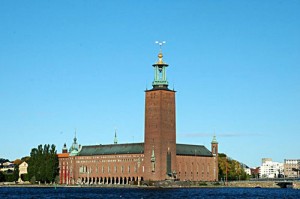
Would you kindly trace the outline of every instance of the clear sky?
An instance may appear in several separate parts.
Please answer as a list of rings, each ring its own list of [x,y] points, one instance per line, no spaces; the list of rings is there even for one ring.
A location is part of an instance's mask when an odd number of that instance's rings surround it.
[[[203,0],[173,1],[101,1],[97,0],[79,1],[46,1],[1,0],[0,6],[0,157],[12,160],[29,155],[31,148],[36,147],[40,144],[55,144],[59,152],[65,142],[70,147],[76,129],[79,143],[83,145],[113,143],[115,127],[117,131],[119,143],[144,142],[144,90],[151,87],[154,76],[152,64],[156,61],[159,48],[155,43],[156,39],[168,42],[163,46],[164,60],[169,64],[167,75],[170,87],[176,89],[177,129],[177,143],[203,144],[209,149],[214,131],[219,142],[219,151],[250,166],[260,166],[261,158],[269,157],[282,163],[285,158],[300,158],[299,144],[300,132],[300,1],[296,0],[210,1]]]

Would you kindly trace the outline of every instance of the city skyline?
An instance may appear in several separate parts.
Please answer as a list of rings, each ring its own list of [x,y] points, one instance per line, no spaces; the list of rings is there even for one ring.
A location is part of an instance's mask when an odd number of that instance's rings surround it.
[[[164,61],[170,65],[167,69],[169,88],[177,91],[176,107],[177,123],[177,143],[202,144],[209,148],[214,133],[219,143],[219,151],[251,167],[260,166],[261,158],[268,157],[281,163],[285,159],[299,158],[298,143],[300,136],[300,42],[299,1],[253,1],[249,2],[231,1],[220,1],[216,2],[196,1],[185,2],[173,1],[144,3],[136,1],[125,4],[120,1],[108,2],[89,1],[39,2],[8,1],[1,4],[0,11],[0,39],[1,43],[0,48],[0,132],[1,136],[0,157],[12,160],[29,155],[31,148],[41,144],[55,144],[59,152],[65,142],[70,148],[76,128],[78,141],[82,145],[113,143],[116,127],[119,143],[144,142],[144,91],[150,88],[154,77],[152,64],[156,62],[159,49],[155,41],[162,40],[168,42],[163,47]]]

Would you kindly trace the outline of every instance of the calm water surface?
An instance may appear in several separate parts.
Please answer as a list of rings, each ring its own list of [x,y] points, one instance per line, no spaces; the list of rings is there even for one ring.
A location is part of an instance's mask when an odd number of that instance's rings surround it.
[[[132,188],[55,188],[32,188],[0,187],[0,199],[5,198],[75,198],[136,198],[140,199],[159,198],[166,198],[170,199],[177,198],[212,198],[216,199],[227,198],[254,198],[258,199],[271,198],[283,198],[300,199],[300,190],[292,189],[279,189],[247,188],[190,188],[168,189],[154,189]]]

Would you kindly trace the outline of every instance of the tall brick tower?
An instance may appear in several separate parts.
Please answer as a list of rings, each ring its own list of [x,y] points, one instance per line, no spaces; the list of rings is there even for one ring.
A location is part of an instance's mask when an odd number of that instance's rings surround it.
[[[216,139],[216,137],[214,134],[213,139],[211,143],[211,150],[213,157],[213,165],[214,163],[213,168],[214,168],[213,175],[215,181],[218,181],[218,143]]]
[[[160,49],[158,56],[158,61],[153,65],[154,69],[154,80],[152,84],[153,88],[145,91],[145,142],[144,146],[145,180],[150,180],[157,181],[174,178],[176,171],[176,123],[175,100],[175,91],[168,89],[168,83],[166,75],[166,68],[168,65],[163,60],[163,55]],[[159,43],[161,47],[163,43]]]

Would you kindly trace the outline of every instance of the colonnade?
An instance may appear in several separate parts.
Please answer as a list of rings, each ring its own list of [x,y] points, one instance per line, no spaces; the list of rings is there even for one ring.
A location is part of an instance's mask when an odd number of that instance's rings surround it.
[[[129,184],[132,182],[133,182],[137,181],[139,185],[139,182],[143,181],[143,177],[81,177],[83,178],[78,178],[77,183],[79,184],[92,185],[109,184],[116,184],[124,185]]]

